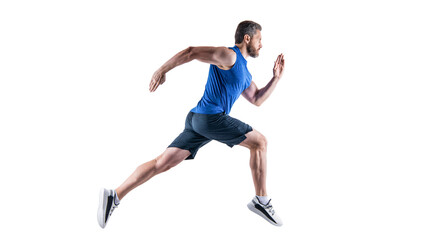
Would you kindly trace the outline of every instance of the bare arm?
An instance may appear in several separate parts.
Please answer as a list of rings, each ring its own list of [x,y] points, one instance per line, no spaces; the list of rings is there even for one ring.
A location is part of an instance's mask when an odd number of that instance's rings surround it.
[[[272,78],[266,86],[260,89],[259,90],[254,82],[251,83],[251,84],[242,94],[248,101],[257,106],[260,106],[271,94],[275,88],[278,82],[282,76],[284,71],[284,64],[285,62],[283,54],[280,54],[277,58],[274,65],[273,72],[273,76]]]
[[[178,53],[165,63],[154,73],[150,83],[149,90],[153,93],[159,86],[165,82],[165,74],[172,69],[178,66],[189,62],[195,59],[207,63],[216,65],[221,68],[226,69],[231,68],[234,64],[236,60],[236,55],[234,51],[225,47],[188,47],[188,48]]]

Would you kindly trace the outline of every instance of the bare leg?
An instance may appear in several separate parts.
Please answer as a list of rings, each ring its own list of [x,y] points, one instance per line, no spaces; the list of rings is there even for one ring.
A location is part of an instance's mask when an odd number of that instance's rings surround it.
[[[147,181],[154,176],[158,174],[166,171],[175,166],[181,162],[188,157],[191,153],[187,150],[176,148],[167,148],[160,156],[137,167],[135,171],[130,175],[126,181],[115,190],[120,200],[132,190]]]
[[[256,195],[261,196],[267,196],[266,184],[267,164],[267,157],[266,159],[267,151],[267,140],[262,134],[255,130],[254,130],[246,134],[246,139],[239,145],[246,147],[250,149],[250,164]]]

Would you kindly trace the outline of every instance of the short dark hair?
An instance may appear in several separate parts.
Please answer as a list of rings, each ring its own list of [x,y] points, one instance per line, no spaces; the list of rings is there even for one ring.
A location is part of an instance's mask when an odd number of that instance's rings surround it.
[[[250,36],[251,38],[256,34],[256,30],[260,30],[261,32],[262,28],[261,25],[255,22],[247,20],[247,21],[240,22],[236,30],[235,37],[235,44],[239,44],[239,43],[243,42],[244,37],[246,34]]]

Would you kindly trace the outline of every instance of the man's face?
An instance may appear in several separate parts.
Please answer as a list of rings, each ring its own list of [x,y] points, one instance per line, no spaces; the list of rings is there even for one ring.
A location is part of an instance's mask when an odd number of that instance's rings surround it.
[[[258,57],[260,49],[262,48],[261,39],[261,32],[260,30],[256,30],[256,34],[251,38],[248,45],[247,46],[248,55],[254,58]]]

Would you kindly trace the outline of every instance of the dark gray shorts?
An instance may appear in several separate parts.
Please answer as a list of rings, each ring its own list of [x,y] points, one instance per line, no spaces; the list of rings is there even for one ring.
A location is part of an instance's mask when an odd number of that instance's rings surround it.
[[[226,144],[230,147],[240,144],[246,138],[245,134],[253,130],[252,127],[247,124],[224,113],[214,114],[202,114],[189,112],[186,119],[184,131],[167,147],[176,147],[182,149],[189,150],[192,154],[186,159],[194,159],[198,150],[213,139]]]

